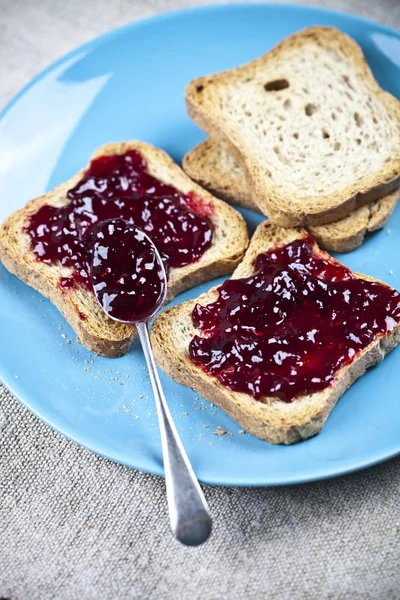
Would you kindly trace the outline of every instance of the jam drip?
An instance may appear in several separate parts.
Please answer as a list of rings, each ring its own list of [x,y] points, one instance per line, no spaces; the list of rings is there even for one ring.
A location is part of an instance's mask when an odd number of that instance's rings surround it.
[[[146,232],[156,245],[167,267],[179,268],[199,260],[212,243],[213,230],[210,218],[214,207],[192,193],[184,194],[173,187],[160,181],[148,173],[146,161],[138,151],[131,150],[121,155],[102,156],[93,160],[79,183],[67,193],[70,203],[62,207],[44,205],[30,218],[25,228],[31,239],[31,248],[38,260],[52,262],[59,261],[63,266],[74,269],[72,275],[61,279],[59,284],[66,289],[80,285],[92,290],[89,275],[92,246],[91,232],[96,223],[113,218],[123,218]]]
[[[192,314],[193,323],[202,333],[191,340],[189,351],[191,360],[232,390],[249,394],[256,399],[272,396],[289,403],[297,396],[322,390],[331,384],[339,368],[352,362],[361,350],[377,337],[390,331],[400,320],[400,294],[383,284],[356,278],[351,271],[332,259],[327,260],[315,253],[316,246],[311,238],[307,237],[258,256],[255,261],[255,275],[246,278],[226,281],[218,290],[218,301],[203,307],[197,303]]]

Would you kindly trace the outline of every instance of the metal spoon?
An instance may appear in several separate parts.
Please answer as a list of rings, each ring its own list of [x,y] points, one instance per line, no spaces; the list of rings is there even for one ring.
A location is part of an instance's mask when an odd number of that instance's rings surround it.
[[[173,422],[160,382],[150,343],[147,324],[165,302],[167,290],[167,278],[162,260],[156,248],[147,235],[132,224],[122,219],[111,219],[100,223],[93,231],[93,254],[91,276],[96,297],[106,314],[114,320],[135,325],[137,330],[147,364],[156,404],[160,430],[171,528],[177,539],[185,545],[196,546],[206,541],[211,534],[212,522],[206,501]]]

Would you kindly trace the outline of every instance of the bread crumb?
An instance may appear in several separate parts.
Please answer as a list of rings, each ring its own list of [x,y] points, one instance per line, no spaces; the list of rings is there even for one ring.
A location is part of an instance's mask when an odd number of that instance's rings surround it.
[[[183,412],[182,411],[181,416],[188,416],[188,412]]]
[[[125,413],[131,413],[131,410],[124,404],[122,404],[122,409],[123,409]]]
[[[223,436],[227,434],[227,432],[225,428],[219,425],[216,430],[216,431],[213,432],[213,435]]]
[[[389,275],[393,275],[394,274],[393,270],[389,270]]]
[[[247,432],[245,430],[241,429],[241,431],[240,429],[238,433],[240,434],[244,434]]]
[[[86,372],[90,372],[90,368],[88,367],[84,367],[84,371]]]

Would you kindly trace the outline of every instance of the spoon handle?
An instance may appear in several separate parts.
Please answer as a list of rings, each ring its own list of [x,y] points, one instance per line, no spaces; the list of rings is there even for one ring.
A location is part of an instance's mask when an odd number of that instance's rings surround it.
[[[196,546],[206,541],[211,533],[212,522],[204,496],[182,444],[174,424],[162,389],[152,351],[146,322],[136,323],[136,326],[145,357],[156,402],[161,438],[166,484],[167,496],[171,526],[176,538],[185,545]]]

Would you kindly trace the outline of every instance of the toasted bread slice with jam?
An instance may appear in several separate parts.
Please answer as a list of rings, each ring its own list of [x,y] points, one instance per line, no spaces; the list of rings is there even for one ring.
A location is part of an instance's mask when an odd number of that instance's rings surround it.
[[[196,299],[168,309],[159,315],[153,325],[151,335],[152,345],[157,363],[174,380],[191,388],[221,408],[245,429],[254,435],[275,444],[291,444],[310,437],[320,432],[337,401],[352,384],[358,378],[371,366],[381,361],[400,341],[400,313],[392,323],[388,330],[373,337],[372,341],[357,353],[349,364],[344,364],[334,373],[333,380],[322,390],[297,396],[290,403],[272,395],[256,399],[249,393],[234,391],[223,385],[217,377],[211,375],[189,357],[189,345],[196,335],[202,337],[202,332],[193,322],[192,313],[196,305],[207,307],[219,298],[218,288],[214,287]],[[230,281],[255,276],[255,261],[259,255],[308,237],[306,230],[285,229],[266,221],[257,228],[244,258],[233,274]],[[335,266],[337,262],[325,252],[316,247],[315,251],[320,258]],[[353,273],[354,278],[375,282],[374,278]],[[383,283],[390,292],[396,293]],[[235,309],[230,307],[231,316]],[[288,345],[287,353],[292,350]]]
[[[80,342],[90,350],[105,356],[116,357],[126,353],[135,335],[135,327],[114,321],[105,315],[92,292],[82,287],[60,289],[60,279],[71,275],[71,270],[57,263],[39,261],[31,249],[31,239],[24,229],[27,219],[45,205],[60,207],[70,203],[67,194],[81,179],[85,172],[84,168],[68,181],[40,197],[28,202],[26,206],[10,215],[0,228],[0,259],[6,268],[26,283],[50,299],[57,307],[74,329]],[[213,207],[209,217],[213,228],[212,244],[197,261],[180,268],[172,268],[169,273],[168,300],[184,290],[220,275],[232,272],[243,256],[248,244],[247,226],[240,214],[224,202],[215,198],[192,181],[165,152],[143,142],[132,141],[125,143],[110,143],[98,149],[91,159],[107,155],[123,154],[129,150],[137,150],[146,161],[148,172],[159,180],[186,194],[192,192]]]
[[[210,138],[195,147],[186,154],[183,160],[183,168],[190,177],[211,193],[233,204],[259,212],[260,210],[252,198],[251,187],[247,182],[245,172],[239,163],[221,146]],[[389,194],[354,211],[344,218],[336,222],[325,225],[307,226],[308,231],[321,247],[329,251],[342,252],[349,252],[361,245],[367,232],[375,231],[385,227],[399,200],[400,189]]]
[[[262,213],[278,224],[287,227],[302,225],[320,225],[340,220],[358,208],[388,194],[400,186],[400,102],[380,88],[366,62],[360,48],[355,41],[335,28],[316,26],[299,32],[285,39],[265,55],[245,65],[214,75],[199,77],[190,83],[186,91],[187,112],[198,125],[233,156],[245,170],[252,197]]]

